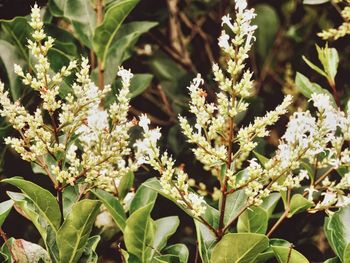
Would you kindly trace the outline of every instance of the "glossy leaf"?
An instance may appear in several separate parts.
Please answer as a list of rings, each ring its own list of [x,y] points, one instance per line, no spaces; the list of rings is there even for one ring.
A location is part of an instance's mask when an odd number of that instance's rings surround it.
[[[98,259],[98,256],[96,252],[95,251],[98,244],[101,238],[101,237],[97,235],[89,238],[84,249],[83,255],[81,257],[78,262],[79,263],[97,263]]]
[[[59,229],[61,222],[61,218],[60,209],[57,201],[55,197],[47,190],[29,181],[23,179],[19,177],[14,177],[2,180],[2,182],[10,184],[15,186],[18,188],[33,201],[33,203],[36,207],[46,218],[48,222],[54,229]]]
[[[62,262],[73,263],[78,262],[84,251],[85,245],[86,245],[93,225],[97,215],[99,213],[100,203],[99,201],[85,199],[75,204],[72,208],[70,213],[60,228],[57,233],[57,245],[59,250],[60,260]]]
[[[1,202],[0,205],[0,227],[2,226],[5,220],[10,212],[12,208],[14,203],[13,200],[6,200],[8,201]]]
[[[211,261],[217,263],[227,262],[238,263],[246,263],[253,262],[258,255],[260,253],[267,249],[269,244],[268,239],[265,235],[249,233],[229,233],[224,236],[216,245],[213,250],[211,258]]]
[[[107,54],[113,42],[122,23],[127,16],[136,5],[139,0],[120,0],[111,6],[104,15],[104,19],[102,24],[96,28],[93,39],[93,48],[99,59],[104,63],[106,60]]]
[[[194,220],[195,225],[196,229],[196,236],[198,244],[198,248],[199,254],[203,263],[210,263],[211,254],[214,247],[217,241],[217,239],[214,233],[208,229],[205,225],[196,220]]]
[[[124,199],[126,195],[130,190],[133,185],[135,176],[134,177],[134,173],[131,172],[126,174],[121,178],[118,188],[118,197],[122,200]]]
[[[289,217],[293,216],[293,215],[304,211],[309,208],[313,206],[313,203],[304,197],[300,194],[294,194],[291,199],[290,204],[290,206]]]
[[[334,82],[335,77],[337,73],[337,70],[339,62],[339,56],[337,50],[334,48],[330,48],[327,46],[323,48],[318,47],[316,44],[316,48],[318,53],[318,57],[323,66],[327,79],[328,79],[332,82]]]
[[[321,75],[327,78],[327,76],[326,72],[317,66],[309,60],[304,56],[302,57],[306,64],[311,68]]]
[[[247,201],[247,195],[246,195],[244,190],[240,190],[228,195],[226,201],[226,205],[224,217],[224,223],[225,225],[229,223],[233,220],[241,213],[243,209],[245,209]]]
[[[179,218],[176,216],[171,216],[167,217],[161,218],[155,221],[154,220],[155,226],[155,232],[153,245],[152,247],[159,251],[160,251],[166,246],[167,242],[167,241],[176,231],[180,223]]]
[[[308,78],[301,74],[302,73],[297,72],[295,80],[296,85],[302,94],[307,98],[311,98],[311,95],[314,93],[319,94],[323,94],[329,96],[330,100],[330,102],[334,105],[336,105],[335,101],[332,95],[328,90],[321,88],[318,84],[311,82]]]
[[[14,72],[14,64],[17,64],[22,66],[26,63],[25,62],[19,55],[15,46],[12,45],[6,41],[2,40],[0,40],[0,58],[5,68],[9,82],[9,87],[10,94],[12,98],[14,101],[18,99],[19,99],[23,92],[21,89],[22,84],[18,77]]]
[[[111,194],[103,190],[98,189],[93,191],[94,195],[101,201],[106,208],[121,231],[124,231],[125,226],[126,222],[126,217],[125,212],[122,206],[117,198]]]
[[[336,255],[344,262],[344,254],[348,245],[350,242],[350,227],[348,223],[348,219],[350,218],[350,205],[340,209],[332,215],[325,221],[325,232],[327,239]]]
[[[40,210],[30,198],[25,195],[21,193],[7,192],[8,196],[14,201],[14,207],[21,215],[25,217],[32,222],[37,229],[40,234],[49,253],[53,262],[59,262],[57,245],[56,244],[56,229],[52,225],[52,224],[42,211]]]
[[[237,229],[238,232],[247,232],[254,233],[265,234],[268,226],[268,216],[267,212],[263,208],[257,207],[251,207],[253,208],[249,208],[238,218]]]
[[[179,263],[186,263],[188,262],[189,254],[188,248],[183,244],[175,244],[165,248],[162,252],[163,254],[168,255],[170,254],[171,255],[177,256],[179,259]]]
[[[290,247],[280,246],[272,246],[272,248],[279,263],[283,263],[287,262],[292,263],[307,263],[309,262],[302,254],[295,250]]]
[[[63,216],[65,219],[70,212],[72,207],[79,199],[80,194],[79,191],[79,185],[70,186],[69,184],[64,190],[62,194],[63,210]]]
[[[331,0],[303,0],[303,4],[316,5],[326,3],[330,1]]]
[[[131,56],[132,52],[137,41],[142,34],[148,31],[152,28],[158,24],[155,22],[143,21],[137,22],[132,22],[121,26],[115,41],[112,43],[110,48],[107,53],[106,60],[106,65],[109,66],[105,68],[104,75],[104,79],[106,84],[111,84],[116,76],[118,67],[126,60]]]
[[[273,212],[279,201],[281,197],[282,196],[278,193],[271,193],[269,196],[264,199],[262,205],[261,203],[261,208],[265,209],[267,213],[269,219],[272,216]]]
[[[135,195],[130,205],[130,209],[129,210],[130,214],[134,213],[137,210],[149,204],[151,204],[153,208],[156,199],[157,197],[157,192],[154,190],[143,185],[141,185],[137,190]]]
[[[83,44],[90,48],[92,47],[92,40],[96,25],[96,13],[93,6],[91,1],[81,0],[66,0],[66,3],[64,7],[64,16],[68,18],[71,22],[75,32]]]
[[[150,262],[152,255],[152,245],[154,241],[155,229],[155,224],[150,215],[151,211],[153,207],[153,203],[149,203],[142,207],[137,210],[127,219],[124,234],[124,238],[126,247],[128,251],[136,256],[143,262]]]

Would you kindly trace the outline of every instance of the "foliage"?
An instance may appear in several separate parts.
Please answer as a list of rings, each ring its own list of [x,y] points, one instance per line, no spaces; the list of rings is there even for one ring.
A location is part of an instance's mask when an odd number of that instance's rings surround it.
[[[7,196],[0,204],[0,234],[3,239],[0,255],[2,262],[97,262],[111,260],[115,262],[252,262],[350,262],[349,210],[350,164],[350,112],[346,78],[349,50],[343,46],[349,35],[349,0],[318,1],[306,0],[302,3],[286,0],[276,4],[261,0],[248,5],[246,0],[224,1],[170,0],[163,3],[153,0],[147,2],[135,0],[49,0],[41,9],[35,4],[29,16],[0,21],[0,116],[0,156],[1,188]],[[12,217],[27,229],[18,240]],[[322,243],[315,243],[322,235],[326,236]],[[334,7],[334,18],[329,8]],[[324,45],[322,38],[330,41]]]

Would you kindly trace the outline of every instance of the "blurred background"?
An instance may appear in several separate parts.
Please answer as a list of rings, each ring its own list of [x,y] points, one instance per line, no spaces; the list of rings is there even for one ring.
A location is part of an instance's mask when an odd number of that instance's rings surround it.
[[[221,17],[228,13],[233,14],[234,0],[142,0],[128,17],[126,21],[154,21],[158,24],[147,32],[141,35],[131,48],[125,50],[124,67],[130,68],[133,73],[146,73],[151,75],[143,92],[132,100],[131,117],[146,111],[154,125],[161,127],[164,134],[162,143],[164,148],[169,149],[179,164],[184,164],[188,173],[196,180],[198,188],[201,181],[209,187],[201,192],[210,196],[216,186],[214,179],[195,160],[185,139],[181,134],[177,120],[178,114],[186,115],[189,100],[187,87],[194,76],[199,72],[206,80],[205,87],[210,101],[215,100],[216,87],[211,74],[211,63],[221,61],[220,51],[217,45],[217,40],[221,30]],[[318,37],[317,33],[326,28],[337,26],[343,21],[336,6],[330,2],[319,5],[304,5],[302,1],[284,0],[250,0],[249,6],[255,8],[257,16],[253,23],[259,25],[256,34],[257,39],[249,59],[249,65],[254,72],[256,95],[250,99],[251,105],[247,113],[238,120],[240,126],[249,123],[254,116],[260,116],[280,103],[285,94],[293,94],[295,101],[290,112],[305,108],[308,101],[299,93],[294,81],[296,71],[300,72],[325,88],[329,88],[327,82],[308,67],[302,59],[303,55],[317,64],[317,56],[315,45],[324,46],[326,42]],[[30,14],[30,8],[36,2],[45,9],[44,16],[46,23],[52,25],[47,29],[57,40],[59,48],[70,56],[78,58],[82,55],[88,55],[88,50],[76,37],[66,20],[57,16],[50,1],[0,0],[0,78],[5,84],[12,85],[9,65],[18,60],[20,56],[3,42],[9,39],[8,25],[3,21]],[[288,240],[312,262],[321,262],[332,255],[322,230],[324,215],[302,213],[288,220],[274,233],[274,237],[282,237]],[[174,205],[160,196],[153,212],[153,218],[178,214],[181,218],[181,226],[171,241],[185,243],[190,249],[192,263],[196,250],[194,226],[190,218]],[[0,145],[0,178],[19,175],[49,188],[50,182],[41,174],[34,174],[31,166],[23,161],[12,151],[6,148],[1,140]],[[336,80],[338,91],[342,101],[347,101],[350,95],[348,75],[350,71],[349,57],[350,53],[349,36],[329,43],[330,46],[337,48],[340,56],[340,66]],[[38,242],[39,235],[29,221],[24,222],[16,212],[12,212],[3,227],[8,236],[21,237],[29,241]],[[98,253],[102,255],[101,262],[118,262],[116,245],[121,236],[106,231],[104,238],[98,248]],[[257,151],[267,156],[273,152],[284,129],[288,116],[286,116],[274,127],[267,141],[262,141]],[[36,105],[38,98],[19,83],[14,93],[30,108]],[[136,186],[156,174],[151,171],[141,171],[135,175]],[[0,138],[13,133],[4,120],[0,119]],[[18,41],[24,41],[27,35],[26,28],[17,28]],[[0,184],[1,201],[6,199],[5,191],[9,189]],[[65,31],[54,31],[55,26]]]

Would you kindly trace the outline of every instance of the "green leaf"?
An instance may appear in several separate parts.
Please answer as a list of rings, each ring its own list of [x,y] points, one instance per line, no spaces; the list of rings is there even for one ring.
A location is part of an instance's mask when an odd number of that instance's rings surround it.
[[[167,217],[161,218],[155,221],[155,232],[153,245],[152,247],[156,249],[154,252],[157,250],[160,251],[166,246],[167,242],[168,239],[175,233],[177,228],[178,228],[180,222],[178,217],[176,216],[171,216]]]
[[[300,194],[294,194],[291,199],[290,204],[290,209],[288,217],[292,217],[295,214],[302,212],[311,207],[314,205],[313,203],[304,197]]]
[[[188,248],[183,244],[175,244],[165,248],[162,252],[163,254],[170,255],[174,255],[178,257],[179,259],[179,263],[186,263],[188,262],[189,254]]]
[[[194,220],[195,225],[196,229],[196,235],[198,244],[198,248],[199,254],[203,263],[210,263],[211,254],[214,247],[217,241],[217,239],[214,233],[208,229],[205,225],[196,220]]]
[[[247,232],[254,233],[265,234],[268,226],[268,215],[266,211],[262,208],[258,207],[251,207],[253,208],[249,208],[238,218],[237,229],[238,232]]]
[[[350,262],[350,243],[348,243],[345,248],[343,255],[343,262],[347,262],[346,263]]]
[[[105,14],[104,19],[102,24],[96,28],[93,39],[93,48],[97,55],[100,60],[105,64],[106,60],[107,54],[111,46],[122,23],[127,16],[140,0],[120,0],[114,4],[109,8]]]
[[[27,48],[26,47],[27,43],[27,39],[31,38],[30,37],[30,33],[32,30],[28,23],[27,18],[23,17],[15,17],[14,19],[10,20],[0,20],[2,30],[5,32],[7,38],[11,43],[17,47],[20,53],[22,58],[24,58],[28,63],[29,59],[29,53]]]
[[[124,239],[127,250],[131,253],[135,255],[143,262],[150,262],[152,255],[152,245],[154,241],[155,228],[155,224],[150,215],[151,211],[153,207],[153,203],[148,203],[148,204],[138,209],[133,213],[130,216],[127,220],[125,229],[124,234]]]
[[[262,166],[266,166],[265,165],[269,159],[263,155],[255,151],[253,151],[254,155],[255,155],[262,165]]]
[[[98,259],[98,256],[95,251],[98,244],[101,238],[100,236],[96,235],[89,238],[84,249],[83,255],[81,257],[78,262],[79,263],[97,263]]]
[[[89,200],[85,199],[75,204],[72,208],[70,213],[60,228],[57,233],[57,244],[59,251],[60,258],[60,262],[74,263],[78,261],[82,255],[90,233],[97,215],[99,212],[100,202],[95,200]]]
[[[327,239],[329,243],[336,255],[340,258],[342,262],[345,262],[344,259],[345,250],[350,242],[350,226],[348,220],[350,217],[350,205],[342,208],[329,217],[329,219],[326,218],[324,228]]]
[[[229,233],[224,236],[216,245],[213,250],[211,258],[211,262],[220,263],[225,262],[238,263],[248,263],[253,262],[258,255],[260,253],[267,249],[269,244],[268,239],[265,235],[249,233]]]
[[[316,5],[326,3],[330,1],[331,0],[303,0],[303,4]]]
[[[130,83],[130,97],[133,98],[139,95],[145,91],[149,86],[153,78],[153,75],[149,74],[135,74]]]
[[[309,262],[302,254],[295,250],[290,247],[280,246],[272,246],[272,248],[279,263],[287,263],[285,262],[292,263],[307,263]]]
[[[75,32],[83,44],[90,48],[92,47],[92,40],[96,25],[96,13],[93,6],[91,1],[83,0],[66,0],[66,3],[64,7],[64,16],[68,18],[71,22]]]
[[[320,68],[314,64],[304,56],[302,56],[303,59],[307,65],[321,75],[327,78],[327,75],[325,71],[324,71]]]
[[[70,212],[73,205],[78,201],[80,196],[79,189],[79,185],[76,185],[72,186],[70,185],[66,187],[62,193],[63,212],[63,216],[65,219]]]
[[[0,204],[0,227],[2,226],[5,220],[10,212],[12,208],[14,203],[13,200],[8,200],[1,203]]]
[[[302,73],[297,72],[295,80],[296,85],[302,94],[307,98],[311,98],[311,95],[314,93],[319,94],[323,94],[329,96],[331,104],[334,105],[336,105],[335,101],[332,95],[328,90],[321,88],[318,84],[311,82],[308,78],[301,74]]]
[[[116,76],[118,67],[119,66],[132,55],[133,50],[134,52],[134,47],[137,41],[142,34],[148,31],[152,28],[158,24],[156,22],[142,21],[138,21],[136,22],[132,22],[121,26],[115,41],[114,40],[110,48],[107,53],[106,60],[106,65],[109,66],[105,68],[104,75],[104,79],[106,84],[111,84],[114,80]]]
[[[124,231],[126,223],[126,217],[125,212],[122,206],[117,198],[111,194],[105,191],[98,189],[93,191],[92,191],[97,198],[101,201],[106,208],[121,231]]]
[[[279,199],[280,201],[281,195],[278,193],[271,193],[269,196],[264,199],[262,205],[261,203],[261,208],[265,209],[267,213],[269,219],[271,217],[275,208],[278,203]]]
[[[28,219],[34,224],[41,236],[48,251],[49,251],[51,258],[54,262],[59,262],[58,255],[58,251],[56,243],[56,229],[52,225],[52,224],[42,211],[38,207],[29,197],[21,193],[7,192],[8,196],[14,201],[14,208],[22,215]]]
[[[330,258],[324,261],[324,263],[341,263],[341,262],[338,257],[332,257],[334,258]]]
[[[157,191],[154,190],[142,184],[137,190],[135,195],[130,205],[130,211],[129,209],[130,214],[134,213],[137,210],[149,204],[151,204],[153,208],[156,199],[157,197]]]
[[[18,188],[32,200],[37,209],[41,212],[43,216],[45,216],[47,220],[52,227],[52,228],[57,230],[61,224],[61,216],[59,206],[57,201],[55,197],[47,190],[29,181],[23,179],[19,177],[11,177],[13,178],[3,179],[1,182],[7,183],[15,186]]]
[[[125,174],[121,179],[118,188],[118,197],[122,200],[124,199],[127,194],[130,190],[133,185],[135,176],[133,172],[132,172]]]
[[[257,15],[253,22],[253,24],[257,25],[258,27],[255,35],[257,39],[256,44],[256,48],[259,55],[264,61],[273,46],[280,25],[280,21],[277,13],[274,8],[269,5],[265,4],[260,4],[255,6],[255,11]]]
[[[318,57],[323,66],[324,70],[326,74],[326,78],[332,83],[334,83],[334,80],[337,73],[337,70],[339,62],[339,56],[337,50],[334,48],[330,48],[326,45],[324,48],[320,48],[320,47],[316,45],[316,48],[318,53]]]
[[[224,217],[224,223],[225,225],[229,223],[237,217],[242,211],[246,207],[247,195],[246,195],[244,190],[242,189],[228,195],[226,199],[226,205]]]
[[[17,64],[23,66],[26,62],[19,56],[18,51],[15,47],[6,41],[0,39],[0,58],[4,65],[7,75],[9,81],[10,93],[13,100],[15,101],[20,98],[23,92],[21,88],[23,85],[18,77],[14,72],[14,64]]]

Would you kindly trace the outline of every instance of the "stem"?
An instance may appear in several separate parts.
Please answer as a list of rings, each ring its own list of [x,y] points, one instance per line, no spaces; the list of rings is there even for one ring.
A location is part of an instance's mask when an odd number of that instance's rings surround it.
[[[246,209],[248,209],[250,205],[246,204],[248,205],[244,206],[242,210],[237,214],[235,218],[234,218],[226,225],[222,231],[222,234],[224,234],[231,226],[238,218],[238,217],[244,213]]]
[[[219,239],[222,236],[224,227],[224,217],[226,205],[227,195],[227,184],[228,178],[229,177],[225,176],[223,184],[221,188],[222,196],[222,200],[220,210],[220,216],[218,234],[219,232]],[[229,170],[232,162],[232,148],[233,128],[233,120],[234,119],[230,118],[229,127],[229,131],[228,148],[227,167]]]
[[[334,81],[335,80],[328,80],[328,81],[333,93],[333,95],[335,99],[337,106],[340,107],[340,99],[337,92],[336,85]]]

